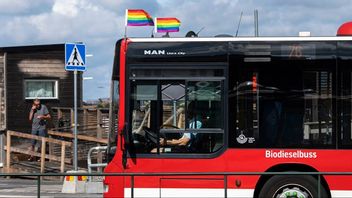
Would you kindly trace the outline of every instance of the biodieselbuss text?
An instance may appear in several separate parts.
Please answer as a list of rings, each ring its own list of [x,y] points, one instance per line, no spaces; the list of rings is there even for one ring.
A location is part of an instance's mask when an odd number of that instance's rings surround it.
[[[301,158],[313,158],[313,159],[317,158],[317,153],[315,152],[307,152],[300,150],[292,151],[278,150],[280,151],[272,150],[266,150],[265,153],[265,158]]]

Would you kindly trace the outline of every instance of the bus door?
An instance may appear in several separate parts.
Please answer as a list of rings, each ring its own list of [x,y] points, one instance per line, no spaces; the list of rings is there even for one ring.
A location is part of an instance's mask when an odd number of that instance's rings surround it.
[[[191,65],[188,69],[185,65],[181,67],[173,66],[132,66],[128,73],[129,79],[127,90],[128,99],[126,106],[128,110],[128,138],[129,142],[125,172],[161,173],[180,172],[219,172],[224,170],[226,164],[214,159],[224,148],[224,113],[224,106],[225,66],[197,66]],[[194,176],[190,175],[184,176],[166,175],[164,176],[135,176],[133,182],[130,177],[125,179],[125,196],[130,196],[132,186],[134,196],[155,197],[224,197],[224,176]]]

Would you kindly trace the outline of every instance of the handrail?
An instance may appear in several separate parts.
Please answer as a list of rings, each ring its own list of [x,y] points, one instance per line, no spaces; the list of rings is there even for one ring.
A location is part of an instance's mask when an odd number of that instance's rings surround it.
[[[13,136],[20,137],[28,139],[33,139],[41,141],[44,138],[45,141],[51,143],[58,144],[62,144],[62,142],[65,142],[66,145],[71,147],[72,146],[72,142],[71,142],[60,140],[44,137],[34,135],[30,134],[23,133],[21,132],[11,131],[7,131],[7,134]]]
[[[149,176],[231,176],[238,175],[236,176],[247,175],[251,176],[260,175],[315,175],[313,176],[320,175],[330,175],[328,176],[337,175],[351,175],[352,177],[352,172],[299,172],[295,171],[291,172],[251,172],[245,171],[247,172],[139,172],[133,173],[129,172],[113,173],[87,173],[83,172],[71,173],[18,173],[4,173],[0,172],[0,177],[8,177],[6,176],[14,177],[19,176],[32,177],[41,176],[39,177],[46,176],[134,176],[138,177]]]
[[[78,140],[81,140],[95,142],[104,144],[108,144],[108,139],[102,139],[90,136],[81,135],[77,135]],[[62,137],[69,138],[74,138],[74,135],[72,133],[62,132],[48,131],[48,133],[49,135]]]
[[[50,130],[54,131],[63,130],[72,129],[75,127],[73,126],[69,126],[65,127],[51,128]],[[84,125],[79,125],[78,123],[77,127],[79,128],[90,127],[96,127],[98,125],[102,125],[105,123],[96,123],[98,124]]]
[[[108,108],[103,108],[87,107],[79,107],[78,110],[104,110],[108,111],[110,109]],[[56,110],[70,110],[74,108],[69,107],[51,107],[51,109]]]
[[[35,152],[36,151],[31,151],[27,149],[23,149],[12,147],[11,148],[11,152],[18,153],[26,154],[27,155],[31,155],[37,157],[41,157],[41,153]],[[61,161],[61,157],[53,156],[55,155],[45,154],[45,158],[51,160],[60,162]],[[66,163],[71,163],[71,159],[67,158],[65,158],[64,161]],[[6,146],[5,149],[6,150],[7,150]]]
[[[163,176],[224,176],[224,185],[225,197],[227,197],[227,189],[228,179],[227,181],[228,176],[238,176],[247,175],[252,176],[275,175],[311,175],[318,176],[317,189],[318,187],[318,197],[320,197],[321,190],[320,189],[321,180],[321,176],[326,175],[352,175],[352,172],[181,172],[175,173],[177,172],[153,173],[145,173],[141,172],[137,173],[90,173],[78,172],[76,173],[44,173],[46,174],[38,173],[23,173],[25,174],[17,173],[0,173],[0,177],[16,177],[20,176],[37,177],[38,193],[38,197],[40,197],[40,177],[47,176],[83,176],[92,177],[94,176],[99,177],[114,176],[118,176],[131,177],[131,197],[134,197],[134,181],[135,177],[158,176],[162,177]]]
[[[88,169],[88,173],[91,173],[92,172],[92,168],[98,168],[105,167],[109,164],[105,163],[98,163],[100,162],[93,164],[92,163],[91,157],[93,152],[93,151],[97,151],[97,153],[106,151],[107,147],[108,146],[96,146],[98,147],[94,147],[90,148],[88,153],[87,160]],[[88,177],[88,180],[91,181],[92,181],[92,177]]]
[[[311,175],[318,176],[317,185],[318,197],[321,197],[321,177],[324,175],[352,175],[352,172],[181,172],[175,173],[177,172],[155,173],[141,173],[143,172],[135,173],[91,173],[77,172],[75,173],[24,173],[0,173],[0,177],[17,177],[21,176],[32,177],[37,177],[37,196],[40,197],[41,195],[41,177],[48,176],[84,176],[91,177],[96,176],[100,177],[113,176],[121,176],[130,177],[131,187],[131,197],[134,198],[134,191],[135,177],[152,176],[223,176],[224,184],[224,197],[227,198],[228,184],[228,176],[234,176],[239,175],[237,176],[247,175],[251,176],[274,175]]]

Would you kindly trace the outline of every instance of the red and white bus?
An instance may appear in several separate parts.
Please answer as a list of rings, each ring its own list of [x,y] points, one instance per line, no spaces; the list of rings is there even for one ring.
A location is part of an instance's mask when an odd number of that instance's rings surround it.
[[[117,42],[116,47],[111,89],[112,103],[111,119],[118,121],[111,124],[109,151],[110,161],[104,172],[115,173],[240,172],[352,172],[352,37],[345,37],[262,37],[238,38],[230,37],[218,38],[131,38]],[[235,175],[227,177],[227,197],[318,197],[318,177],[314,175]],[[134,176],[133,192],[135,197],[224,197],[224,177],[220,176]],[[321,180],[321,197],[352,197],[352,176],[342,175],[322,175]],[[131,177],[104,177],[105,197],[131,197]]]

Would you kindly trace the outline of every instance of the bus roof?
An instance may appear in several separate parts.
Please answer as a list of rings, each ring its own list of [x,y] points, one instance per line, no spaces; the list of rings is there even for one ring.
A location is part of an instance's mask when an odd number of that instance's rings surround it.
[[[234,42],[239,41],[237,42],[250,41],[352,41],[352,36],[331,36],[329,37],[189,37],[167,38],[127,38],[132,42]]]

